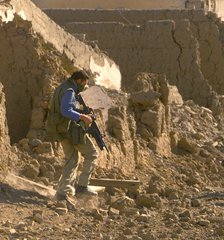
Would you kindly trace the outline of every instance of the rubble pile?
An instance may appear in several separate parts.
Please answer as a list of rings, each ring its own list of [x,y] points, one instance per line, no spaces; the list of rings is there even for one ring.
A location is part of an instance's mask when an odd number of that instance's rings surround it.
[[[71,207],[64,202],[55,202],[52,197],[64,163],[64,156],[60,143],[51,141],[46,133],[45,125],[51,93],[59,83],[80,66],[91,71],[91,53],[99,57],[98,61],[102,63],[105,59],[102,53],[84,45],[58,27],[58,33],[61,37],[65,33],[65,41],[77,43],[77,49],[81,49],[79,53],[85,52],[85,64],[81,60],[75,64],[72,60],[77,60],[77,55],[68,46],[46,41],[50,38],[44,34],[43,30],[37,31],[43,20],[55,30],[57,26],[44,14],[39,23],[36,16],[32,23],[32,13],[36,8],[27,0],[18,0],[21,4],[15,3],[16,9],[23,7],[27,10],[30,6],[29,21],[25,18],[23,13],[14,9],[9,1],[0,4],[0,68],[1,72],[0,97],[0,177],[1,181],[0,188],[0,236],[4,239],[101,239],[106,240],[121,239],[142,240],[173,239],[224,239],[223,224],[224,219],[223,208],[224,147],[223,126],[223,96],[215,92],[206,81],[209,91],[208,101],[210,107],[196,104],[194,99],[184,99],[180,92],[184,92],[185,81],[181,81],[181,91],[172,82],[163,71],[155,73],[137,71],[133,78],[127,79],[129,91],[125,92],[101,87],[104,92],[112,101],[105,118],[105,109],[95,108],[97,122],[104,136],[109,152],[101,151],[93,174],[93,178],[107,178],[115,180],[140,180],[140,188],[114,187],[106,187],[100,191],[98,197],[87,199],[74,198],[75,206]],[[199,63],[194,59],[197,64],[197,73],[202,76]],[[6,172],[13,172],[20,176],[14,179],[13,175]],[[191,89],[190,83],[186,81],[186,88]],[[163,22],[163,27],[168,27],[170,23]],[[65,51],[59,51],[62,45]],[[105,62],[105,69],[109,71]],[[192,53],[197,55],[198,51]],[[38,14],[43,14],[38,10]],[[94,81],[90,84],[95,85]]]

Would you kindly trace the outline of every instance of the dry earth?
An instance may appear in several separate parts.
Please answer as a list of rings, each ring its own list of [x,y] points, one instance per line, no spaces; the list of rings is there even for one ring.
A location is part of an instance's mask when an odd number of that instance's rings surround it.
[[[1,233],[2,239],[140,239],[223,239],[223,223],[224,219],[223,212],[224,201],[223,180],[223,154],[224,148],[223,143],[222,124],[213,117],[212,113],[209,109],[195,105],[192,101],[187,101],[182,105],[174,103],[170,105],[171,130],[173,137],[173,153],[166,157],[160,155],[147,147],[151,142],[137,134],[139,142],[139,149],[138,162],[132,174],[125,175],[118,168],[106,169],[97,166],[95,173],[95,177],[106,177],[118,179],[140,179],[142,183],[138,192],[131,192],[124,189],[112,188],[106,188],[105,192],[100,192],[98,197],[90,199],[76,199],[76,209],[71,209],[63,203],[57,204],[53,201],[41,190],[33,191],[26,185],[21,186],[10,179],[10,185],[1,183]],[[31,164],[21,167],[21,160],[24,160],[27,153],[21,147],[26,145],[20,145],[20,159],[16,168],[18,171],[19,165],[22,173],[34,180],[53,186],[57,182],[47,177],[37,176],[40,167],[33,167],[41,163],[41,158],[33,159],[35,155],[29,154]],[[25,167],[29,167],[29,171],[24,172]],[[116,94],[108,93],[111,97]],[[52,166],[56,167],[55,161]],[[42,167],[47,166],[46,162]],[[16,164],[12,164],[14,169]],[[109,140],[108,145],[112,144]],[[50,174],[49,170],[46,175]]]
[[[101,152],[94,174],[95,178],[127,179],[139,179],[141,184],[138,190],[108,187],[95,198],[74,198],[74,208],[64,202],[57,203],[53,201],[51,193],[57,182],[63,163],[63,155],[61,146],[50,142],[46,135],[44,124],[50,93],[62,77],[74,69],[73,63],[52,45],[44,43],[43,38],[33,30],[32,22],[22,19],[18,15],[8,24],[1,20],[0,54],[1,84],[0,121],[1,178],[0,189],[0,240],[10,239],[31,240],[37,239],[76,240],[88,239],[119,240],[150,240],[165,239],[220,240],[224,238],[224,212],[224,182],[224,150],[222,97],[215,93],[211,96],[213,104],[212,109],[195,104],[193,100],[183,100],[176,87],[170,85],[164,74],[137,73],[133,81],[129,82],[129,93],[101,87],[113,102],[108,112],[108,119],[106,123],[101,109],[96,109],[99,125],[105,135],[105,140],[110,152]],[[27,136],[12,126],[20,117],[18,110],[14,118],[12,112],[19,106],[22,112],[22,105],[19,100],[15,107],[11,87],[16,86],[15,94],[20,90],[21,95],[16,95],[24,104],[28,102],[30,114],[25,116],[30,125],[23,123],[28,130]],[[48,190],[20,182],[9,173],[11,172],[45,186]],[[2,57],[5,51],[9,53],[7,59]],[[37,93],[31,89],[37,85]],[[17,61],[18,55],[22,57]],[[8,121],[13,124],[8,126]]]

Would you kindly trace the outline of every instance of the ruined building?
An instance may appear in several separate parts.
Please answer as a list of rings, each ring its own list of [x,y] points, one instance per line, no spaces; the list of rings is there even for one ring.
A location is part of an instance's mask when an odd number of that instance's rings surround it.
[[[117,9],[117,10],[126,8],[127,9],[185,9],[183,8],[192,9],[202,9],[205,11],[211,11],[217,13],[219,17],[224,17],[224,4],[222,0],[142,0],[138,1],[130,0],[126,1],[122,0],[115,0],[110,2],[108,1],[99,0],[93,1],[89,0],[85,1],[75,0],[68,0],[64,1],[58,0],[33,0],[34,3],[41,8],[86,8],[91,9],[89,8],[96,9]]]
[[[0,5],[1,26],[0,49],[0,58],[2,103],[1,107],[6,110],[2,112],[1,136],[3,148],[9,148],[13,145],[20,143],[26,151],[37,151],[36,147],[32,148],[33,144],[32,140],[37,139],[43,142],[47,141],[46,137],[45,124],[50,96],[54,88],[74,70],[80,68],[90,71],[95,77],[95,83],[126,92],[131,102],[130,106],[122,97],[109,112],[108,123],[102,123],[109,134],[108,140],[113,157],[109,154],[102,153],[101,160],[101,165],[106,167],[115,166],[125,169],[127,165],[133,170],[137,161],[137,156],[141,155],[141,137],[149,142],[147,148],[152,149],[163,155],[169,155],[172,151],[172,139],[170,129],[170,103],[175,102],[182,105],[182,100],[192,100],[197,104],[211,109],[215,115],[222,114],[222,96],[224,92],[223,74],[224,76],[223,39],[224,24],[214,11],[208,11],[212,4],[208,4],[201,1],[173,1],[179,6],[173,6],[169,9],[146,9],[142,10],[136,9],[50,9],[50,5],[41,6],[41,1],[35,3],[44,8],[42,12],[31,0],[11,0]],[[53,154],[51,145],[47,142],[38,153],[45,153],[44,146]],[[222,8],[221,2],[217,2],[216,7]],[[43,1],[46,4],[51,1]],[[103,161],[107,157],[107,162]]]
[[[1,206],[0,229],[0,239],[105,239],[138,239],[142,240],[175,239],[224,239],[223,219],[224,167],[224,45],[223,0],[115,0],[111,1],[95,0],[0,0],[0,200]],[[109,152],[101,150],[90,183],[97,185],[93,180],[102,180],[109,185],[95,199],[90,199],[74,197],[75,204],[72,208],[63,201],[57,202],[52,198],[64,163],[64,156],[60,143],[52,141],[47,135],[45,126],[51,95],[54,89],[76,69],[86,69],[91,75],[90,88],[82,93],[89,106],[94,108],[98,125],[101,130]]]

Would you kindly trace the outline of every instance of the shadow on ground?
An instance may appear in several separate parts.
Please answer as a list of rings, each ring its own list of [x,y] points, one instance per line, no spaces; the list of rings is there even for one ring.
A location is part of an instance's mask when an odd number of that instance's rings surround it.
[[[18,189],[16,189],[9,185],[4,183],[1,183],[0,186],[0,203],[16,204],[20,203],[21,204],[29,204],[43,206],[41,205],[46,205],[47,200],[49,200],[48,198],[43,196],[38,193],[30,191]]]

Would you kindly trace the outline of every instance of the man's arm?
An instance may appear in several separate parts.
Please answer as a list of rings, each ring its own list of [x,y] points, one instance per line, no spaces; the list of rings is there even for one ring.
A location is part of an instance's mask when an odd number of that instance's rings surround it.
[[[76,121],[76,122],[80,120],[84,121],[86,125],[88,125],[92,123],[92,118],[89,116],[85,114],[82,114],[74,110],[74,102],[75,96],[73,91],[71,90],[67,91],[66,92],[63,96],[62,95],[60,110],[62,115],[67,118],[71,119],[72,121]]]

